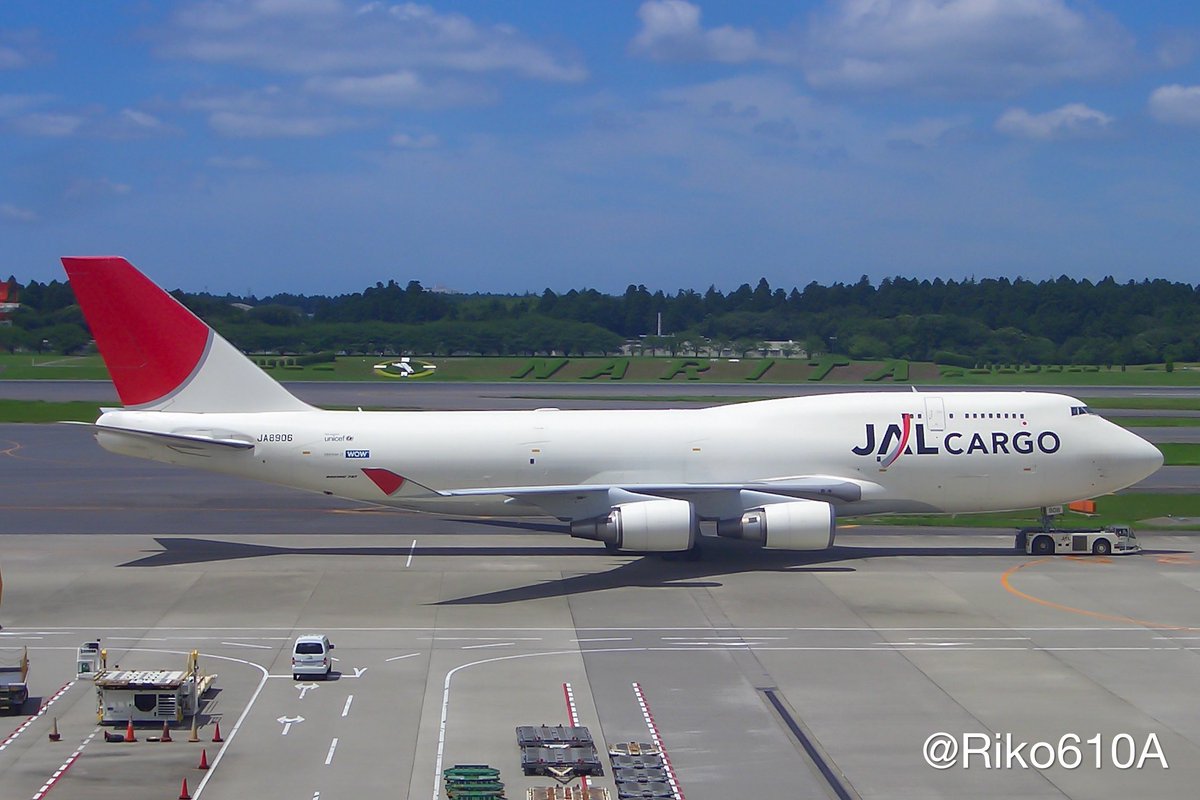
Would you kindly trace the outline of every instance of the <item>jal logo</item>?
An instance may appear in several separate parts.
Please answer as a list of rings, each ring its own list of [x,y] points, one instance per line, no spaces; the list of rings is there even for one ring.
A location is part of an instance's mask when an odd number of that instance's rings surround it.
[[[366,459],[370,458],[370,451],[363,449],[357,449],[353,450],[345,450],[345,458],[350,459]]]
[[[913,423],[913,415],[905,413],[900,424],[888,424],[880,433],[874,423],[865,424],[865,442],[850,449],[854,454],[862,456],[875,456],[882,469],[888,468],[902,455],[932,455],[943,451],[952,456],[979,454],[993,455],[1012,454],[1028,455],[1037,452],[1049,455],[1057,452],[1062,444],[1058,434],[1052,431],[1033,432],[1024,430],[1013,433],[1002,431],[977,432],[970,434],[954,431],[943,433],[941,447],[927,443],[925,427],[922,423]]]

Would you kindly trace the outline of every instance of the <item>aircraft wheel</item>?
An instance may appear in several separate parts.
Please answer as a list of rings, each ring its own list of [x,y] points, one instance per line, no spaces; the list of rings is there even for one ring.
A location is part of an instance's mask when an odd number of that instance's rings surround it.
[[[1054,553],[1054,545],[1053,540],[1048,536],[1042,535],[1035,538],[1032,547],[1033,554],[1042,555],[1048,555]]]
[[[1097,539],[1094,543],[1092,549],[1093,554],[1100,555],[1109,555],[1111,552],[1111,543],[1105,539]]]

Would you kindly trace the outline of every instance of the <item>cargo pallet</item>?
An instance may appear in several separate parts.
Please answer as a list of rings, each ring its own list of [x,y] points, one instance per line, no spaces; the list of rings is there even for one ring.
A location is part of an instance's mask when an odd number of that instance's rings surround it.
[[[609,754],[617,787],[617,800],[634,800],[638,798],[673,798],[677,796],[669,785],[661,751],[656,745],[643,742],[617,743],[609,747]]]
[[[568,782],[577,777],[603,775],[603,765],[589,730],[582,726],[517,726],[516,731],[518,743],[521,749],[521,762],[524,775],[548,775],[561,782]]]
[[[499,770],[488,765],[470,764],[457,764],[442,771],[445,784],[447,797],[453,800],[500,800],[505,797],[504,785],[499,779],[500,774]]]

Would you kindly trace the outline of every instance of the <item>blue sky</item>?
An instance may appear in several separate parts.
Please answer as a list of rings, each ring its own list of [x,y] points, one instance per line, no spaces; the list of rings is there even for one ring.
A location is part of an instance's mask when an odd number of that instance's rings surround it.
[[[618,293],[631,282],[659,289],[733,287],[765,276],[774,287],[891,276],[1153,278],[1196,281],[1200,228],[1200,5],[1166,0],[1144,3],[1061,0],[833,0],[747,3],[710,0],[403,3],[338,0],[202,0],[198,2],[4,0],[0,5],[0,274],[44,280],[60,276],[60,254],[122,253],[166,286],[231,292],[345,292],[393,278],[472,291],[517,291],[590,287]]]

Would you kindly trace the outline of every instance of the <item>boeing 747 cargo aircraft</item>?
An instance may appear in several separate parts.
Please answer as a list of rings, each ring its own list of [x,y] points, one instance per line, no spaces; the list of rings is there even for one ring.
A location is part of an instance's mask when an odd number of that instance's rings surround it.
[[[816,550],[832,545],[837,517],[882,513],[978,512],[1043,507],[1101,495],[1130,486],[1155,472],[1164,461],[1157,447],[1096,415],[1074,397],[1038,392],[868,392],[768,400],[700,409],[374,412],[321,410],[297,399],[187,309],[120,257],[68,257],[62,261],[124,407],[104,411],[94,426],[99,444],[113,452],[299,488],[376,504],[452,514],[505,515],[547,514],[568,522],[571,535],[602,541],[611,549],[641,552],[685,551],[695,547],[700,520],[715,522],[717,533],[775,549]]]

